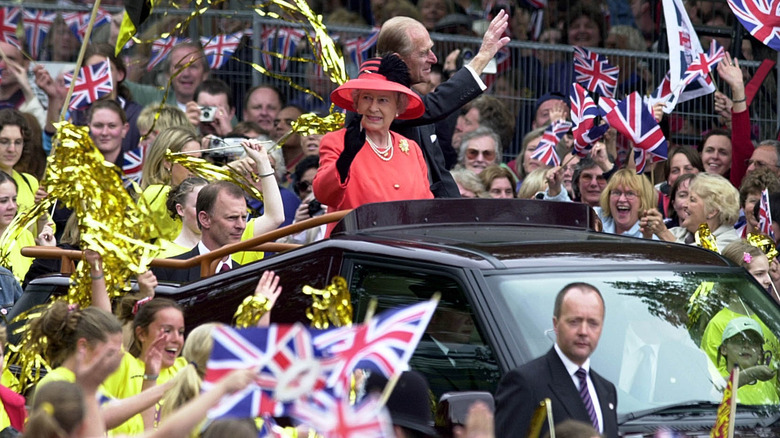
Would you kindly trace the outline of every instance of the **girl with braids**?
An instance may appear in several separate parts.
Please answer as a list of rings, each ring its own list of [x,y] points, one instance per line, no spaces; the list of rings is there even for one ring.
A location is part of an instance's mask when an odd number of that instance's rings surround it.
[[[94,419],[100,417],[98,401],[93,388],[79,379],[78,383],[60,381],[51,383],[39,390],[23,438],[89,438],[106,435],[106,431]],[[237,370],[230,373],[216,384],[214,388],[190,401],[173,415],[159,429],[140,435],[146,438],[185,438],[201,419],[206,417],[208,410],[215,405],[222,397],[243,390],[257,377],[252,370]]]
[[[37,348],[53,368],[37,385],[36,393],[52,382],[59,381],[73,382],[77,380],[107,401],[100,409],[99,414],[90,419],[90,428],[91,432],[117,427],[139,412],[152,406],[162,395],[166,388],[161,386],[132,399],[117,401],[108,401],[114,395],[101,385],[111,373],[115,371],[122,360],[121,327],[118,320],[111,314],[97,307],[91,307],[80,309],[61,301],[55,301],[42,315],[30,322],[29,335],[36,343],[32,347]]]
[[[166,203],[168,213],[172,219],[180,218],[181,222],[181,230],[173,241],[165,240],[161,241],[161,252],[158,257],[163,258],[172,257],[188,251],[197,245],[201,238],[201,232],[197,222],[196,207],[196,202],[198,194],[203,187],[209,183],[204,178],[196,177],[190,177],[173,187],[168,194]]]
[[[347,123],[346,128],[326,134],[321,140],[320,151],[320,166],[313,182],[315,198],[329,207],[329,212],[354,208],[366,203],[399,200],[433,198],[429,185],[427,166],[420,147],[414,141],[390,131],[390,125],[396,119],[416,119],[424,114],[424,105],[420,97],[405,85],[409,83],[409,69],[397,55],[389,54],[378,60],[374,59],[367,61],[361,68],[360,76],[343,84],[331,93],[332,102],[345,109],[359,114]],[[328,224],[327,235],[336,224]]]

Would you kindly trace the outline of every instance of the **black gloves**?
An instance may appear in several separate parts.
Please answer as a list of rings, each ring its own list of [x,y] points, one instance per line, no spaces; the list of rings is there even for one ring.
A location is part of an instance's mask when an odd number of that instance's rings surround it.
[[[363,115],[357,115],[347,123],[344,141],[344,149],[336,162],[336,166],[340,176],[341,183],[344,184],[348,176],[351,164],[357,154],[366,142],[366,134],[361,125]]]

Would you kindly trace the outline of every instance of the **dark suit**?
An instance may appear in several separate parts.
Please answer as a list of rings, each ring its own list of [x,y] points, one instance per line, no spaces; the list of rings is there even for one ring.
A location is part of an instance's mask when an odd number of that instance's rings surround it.
[[[158,281],[172,282],[181,284],[196,281],[201,278],[201,271],[200,264],[186,269],[152,267],[152,271],[155,275]],[[187,252],[170,258],[172,259],[185,260],[200,255],[199,248],[197,244],[193,249]],[[231,267],[234,269],[240,266],[239,264],[231,260]]]
[[[448,80],[439,85],[435,91],[421,97],[425,106],[425,113],[419,118],[411,120],[395,120],[391,126],[391,130],[417,142],[420,146],[427,163],[432,194],[436,197],[460,197],[459,190],[445,164],[444,154],[438,141],[434,141],[431,137],[436,135],[436,124],[445,121],[447,117],[460,109],[464,105],[482,94],[481,88],[468,69],[462,68]]]
[[[553,410],[553,419],[556,424],[569,419],[579,420],[590,424],[590,418],[578,390],[555,349],[551,348],[547,354],[511,371],[504,376],[498,386],[495,399],[496,403],[495,425],[497,437],[525,437],[528,431],[532,414],[544,398],[550,398]],[[609,438],[618,437],[617,418],[617,399],[616,390],[613,384],[590,369],[590,376],[597,394],[603,419],[603,434]],[[544,425],[542,433],[548,429],[548,424]]]

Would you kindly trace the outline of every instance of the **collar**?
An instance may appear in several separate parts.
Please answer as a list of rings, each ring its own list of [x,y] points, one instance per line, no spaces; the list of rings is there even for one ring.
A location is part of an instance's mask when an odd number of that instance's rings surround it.
[[[574,373],[580,368],[584,368],[586,372],[589,376],[590,358],[586,359],[586,360],[581,366],[576,364],[567,357],[562,351],[556,342],[554,345],[554,349],[563,363],[567,371],[570,376],[574,376]]]
[[[200,255],[206,254],[210,252],[212,252],[203,244],[202,240],[200,240],[197,245],[199,252]],[[232,257],[228,255],[228,258],[220,261],[220,262],[217,266],[217,271],[215,272],[219,272],[219,269],[223,263],[231,263],[231,268],[232,266]]]

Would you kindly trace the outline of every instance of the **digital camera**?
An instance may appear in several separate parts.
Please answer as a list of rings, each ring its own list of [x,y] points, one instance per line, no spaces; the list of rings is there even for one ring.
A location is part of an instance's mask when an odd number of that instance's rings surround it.
[[[215,118],[217,108],[213,106],[200,106],[200,122],[213,122]]]

